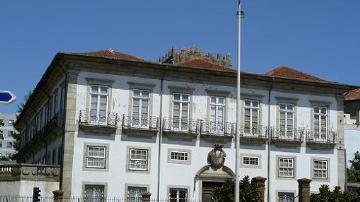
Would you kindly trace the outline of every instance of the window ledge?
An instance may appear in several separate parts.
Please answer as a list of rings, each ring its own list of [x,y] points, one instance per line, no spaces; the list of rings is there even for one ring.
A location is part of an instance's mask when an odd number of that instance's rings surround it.
[[[244,135],[246,136],[241,136],[240,139],[240,143],[243,144],[264,144],[266,143],[268,139],[267,137],[257,136],[248,136]]]
[[[336,145],[336,143],[327,142],[323,142],[311,141],[308,140],[306,143],[306,145],[310,147],[311,148],[319,148],[321,149],[328,148],[330,149],[335,147]]]
[[[187,131],[175,130],[165,130],[164,129],[163,134],[170,138],[188,139],[192,139],[197,137],[198,133],[194,131],[190,131],[186,130]]]
[[[116,132],[117,128],[116,126],[104,125],[99,125],[84,123],[79,123],[79,128],[80,128],[85,131],[89,132],[104,133],[112,133]]]

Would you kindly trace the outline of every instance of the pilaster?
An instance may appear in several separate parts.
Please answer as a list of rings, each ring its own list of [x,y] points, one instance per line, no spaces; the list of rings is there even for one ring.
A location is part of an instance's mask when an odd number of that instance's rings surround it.
[[[63,163],[61,189],[63,192],[63,197],[68,199],[71,195],[72,183],[72,170],[73,166],[74,146],[74,142],[75,134],[77,131],[76,116],[75,118],[76,112],[76,108],[77,86],[77,80],[79,72],[77,71],[67,71],[67,91],[66,102],[65,131],[63,145],[64,150],[63,153]]]
[[[336,95],[337,109],[337,157],[338,161],[337,163],[338,169],[337,167],[338,173],[337,171],[338,177],[338,186],[340,186],[344,191],[345,185],[346,171],[344,141],[344,98],[342,95],[338,95],[337,97]]]

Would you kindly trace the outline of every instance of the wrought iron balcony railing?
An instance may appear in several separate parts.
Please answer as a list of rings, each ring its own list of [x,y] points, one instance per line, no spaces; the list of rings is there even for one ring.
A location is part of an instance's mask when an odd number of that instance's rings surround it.
[[[63,123],[61,118],[58,113],[57,114],[56,113],[45,126],[43,129],[43,135],[47,136],[47,135],[51,134],[53,130],[57,128],[62,126],[62,122]]]
[[[286,130],[283,128],[273,128],[271,134],[271,139],[274,141],[294,142],[298,142],[299,143],[303,142],[303,138],[304,138],[306,132],[305,128],[294,128]]]
[[[269,134],[271,134],[271,129],[270,129],[266,126],[258,125],[254,126],[250,126],[246,124],[241,124],[240,127],[240,137],[245,138],[254,138],[263,139],[267,139]],[[236,124],[234,124],[234,133],[236,133]]]
[[[118,118],[118,114],[116,113],[108,113],[107,115],[93,114],[86,110],[81,110],[79,114],[79,123],[80,125],[93,126],[103,126],[115,128],[117,127]]]
[[[55,133],[58,129],[61,129],[63,123],[63,117],[58,113],[56,113],[51,119],[47,121],[43,127],[39,129],[33,129],[33,136],[28,140],[22,139],[20,151],[17,153],[23,153],[27,151],[30,148],[39,144],[40,142],[45,141],[48,136]]]
[[[307,131],[306,136],[306,143],[321,144],[336,144],[337,142],[337,133],[334,131],[327,131],[321,134],[317,133],[319,132],[311,131]]]
[[[144,116],[138,117],[127,115],[123,115],[122,122],[122,127],[125,129],[133,129],[146,130],[150,130],[157,131],[159,128],[159,118],[154,116]]]
[[[188,120],[190,119],[184,120],[178,120],[180,119],[175,120],[171,118],[164,118],[163,121],[163,131],[166,132],[182,133],[193,134],[198,134],[199,128],[199,120]]]
[[[200,133],[201,135],[218,136],[233,136],[233,124],[228,122],[223,122],[205,121],[201,121],[200,128]]]

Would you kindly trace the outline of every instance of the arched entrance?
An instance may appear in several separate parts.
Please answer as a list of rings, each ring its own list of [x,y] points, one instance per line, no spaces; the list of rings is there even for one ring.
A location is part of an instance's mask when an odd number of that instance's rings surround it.
[[[234,179],[235,174],[234,173],[231,169],[226,166],[222,166],[221,168],[216,170],[212,169],[210,165],[209,165],[202,167],[197,173],[195,177],[195,181],[198,185],[199,195],[200,201],[205,202],[210,202],[211,200],[211,195],[214,189],[215,189],[222,186],[226,180],[230,179],[230,180]]]

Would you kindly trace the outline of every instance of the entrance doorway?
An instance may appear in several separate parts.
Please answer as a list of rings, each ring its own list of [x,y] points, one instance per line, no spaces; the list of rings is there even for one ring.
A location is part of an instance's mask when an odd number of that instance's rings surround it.
[[[212,199],[212,192],[217,188],[221,187],[224,183],[224,182],[205,181],[202,181],[202,202],[212,202],[211,197]]]
[[[198,185],[200,194],[199,196],[200,198],[201,196],[200,201],[205,202],[212,202],[211,197],[212,199],[212,193],[216,188],[221,187],[229,178],[229,180],[234,179],[235,176],[232,170],[226,166],[224,166],[220,169],[214,170],[209,166],[211,165],[207,165],[203,167],[196,173],[195,180],[200,183]]]

